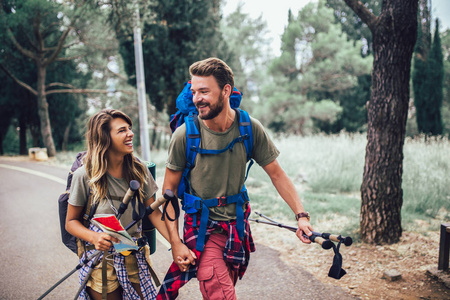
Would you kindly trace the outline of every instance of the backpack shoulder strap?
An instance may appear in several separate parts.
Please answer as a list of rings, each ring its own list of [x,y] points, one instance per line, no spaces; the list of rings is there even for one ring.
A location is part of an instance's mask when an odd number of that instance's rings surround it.
[[[198,115],[192,112],[187,116],[185,117],[186,131],[186,152],[187,164],[187,168],[192,169],[194,164],[197,153],[196,151],[192,151],[192,147],[199,147],[200,143],[200,130],[198,120]]]
[[[234,109],[238,115],[239,123],[239,129],[241,136],[249,135],[249,139],[245,139],[243,140],[247,153],[247,160],[250,160],[252,155],[253,147],[253,138],[251,122],[249,115],[247,112],[239,108]]]

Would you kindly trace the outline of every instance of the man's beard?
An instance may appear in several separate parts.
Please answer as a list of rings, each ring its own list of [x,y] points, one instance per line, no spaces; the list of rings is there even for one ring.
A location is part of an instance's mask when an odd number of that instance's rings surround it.
[[[210,120],[214,118],[219,115],[222,111],[224,106],[223,103],[224,103],[224,99],[223,95],[219,95],[218,103],[214,106],[208,105],[209,109],[209,110],[206,114],[202,115],[199,114],[199,117],[203,120]],[[203,103],[199,103],[200,106]]]

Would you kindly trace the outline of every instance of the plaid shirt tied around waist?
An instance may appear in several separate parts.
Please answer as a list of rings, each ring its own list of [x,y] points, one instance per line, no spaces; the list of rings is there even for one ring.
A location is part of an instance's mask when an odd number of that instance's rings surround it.
[[[249,203],[247,202],[247,208],[244,214],[244,234],[242,242],[239,238],[236,226],[236,220],[230,221],[214,221],[208,218],[205,239],[205,245],[208,240],[210,235],[217,229],[221,229],[228,237],[223,254],[223,258],[226,262],[230,263],[234,271],[238,272],[240,280],[243,277],[248,265],[250,257],[250,253],[255,251],[255,247],[252,238],[248,219],[251,211]],[[195,227],[194,222],[193,214],[185,214],[184,229],[184,241],[187,247],[193,251],[197,257],[195,265],[191,265],[189,269],[185,272],[181,272],[177,264],[173,262],[166,275],[157,296],[157,300],[174,299],[178,296],[178,290],[183,286],[191,279],[196,276],[198,263],[202,252],[195,249],[199,234],[200,218],[200,213],[197,214]]]

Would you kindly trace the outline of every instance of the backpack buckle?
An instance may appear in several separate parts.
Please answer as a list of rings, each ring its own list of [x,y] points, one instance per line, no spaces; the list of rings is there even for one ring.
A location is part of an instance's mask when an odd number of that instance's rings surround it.
[[[220,197],[217,197],[218,201],[218,205],[216,206],[222,207],[220,206],[225,206],[227,203],[227,198],[224,196]]]
[[[194,202],[194,208],[198,211],[202,209],[202,200],[200,200],[196,199]]]

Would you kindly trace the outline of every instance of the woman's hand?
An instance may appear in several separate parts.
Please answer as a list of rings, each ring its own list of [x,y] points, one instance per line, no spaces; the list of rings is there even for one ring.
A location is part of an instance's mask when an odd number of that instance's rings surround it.
[[[113,244],[111,243],[114,242],[116,243],[121,242],[116,238],[111,236],[105,233],[98,233],[96,231],[91,242],[95,247],[96,250],[102,251],[106,251],[110,249]]]

